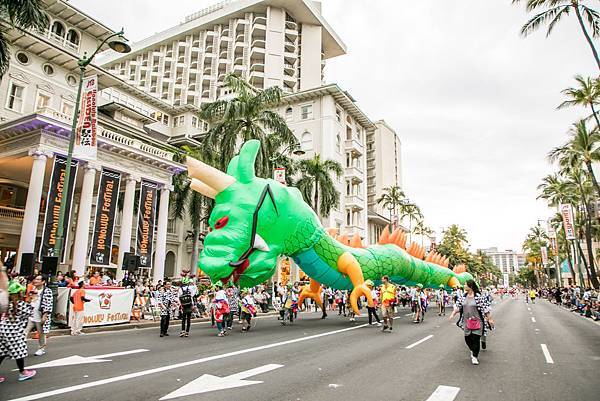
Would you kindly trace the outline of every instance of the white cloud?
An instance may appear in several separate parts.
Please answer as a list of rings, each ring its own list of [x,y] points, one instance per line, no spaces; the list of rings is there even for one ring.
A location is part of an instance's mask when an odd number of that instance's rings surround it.
[[[536,187],[542,177],[552,171],[545,157],[551,148],[562,143],[571,124],[584,114],[583,110],[553,110],[562,100],[560,90],[573,84],[574,74],[597,75],[590,51],[573,18],[565,19],[548,40],[541,31],[525,39],[519,36],[519,27],[529,18],[522,6],[512,6],[505,0],[422,1],[414,2],[391,0],[324,0],[323,14],[348,47],[348,55],[327,61],[326,80],[339,84],[356,98],[360,107],[374,120],[383,118],[399,132],[403,142],[403,174],[406,192],[422,208],[428,224],[438,231],[443,226],[456,223],[467,229],[474,248],[492,246],[518,249],[529,227],[549,215],[546,206],[536,199]],[[178,0],[176,8],[163,1],[131,0],[127,1],[107,0],[100,2],[73,0],[74,4],[114,29],[124,26],[129,39],[138,40],[179,23],[184,17],[214,2]]]

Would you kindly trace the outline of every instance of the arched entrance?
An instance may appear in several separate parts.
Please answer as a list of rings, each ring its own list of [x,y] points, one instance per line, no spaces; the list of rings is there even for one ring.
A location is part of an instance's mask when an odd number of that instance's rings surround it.
[[[165,276],[172,278],[175,274],[175,271],[176,257],[173,251],[168,251],[166,255],[165,264]]]

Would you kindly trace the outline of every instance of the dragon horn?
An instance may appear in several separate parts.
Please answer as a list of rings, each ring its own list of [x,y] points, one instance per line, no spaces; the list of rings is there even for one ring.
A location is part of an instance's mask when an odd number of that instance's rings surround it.
[[[361,238],[359,234],[357,233],[355,233],[352,238],[350,244],[351,247],[358,248],[363,248],[363,246]]]
[[[236,181],[235,178],[207,164],[193,158],[187,156],[186,161],[188,169],[188,174],[191,178],[195,178],[201,181],[209,187],[210,187],[218,194]]]
[[[211,187],[210,187],[199,180],[194,178],[192,178],[190,186],[194,191],[198,192],[203,195],[212,199],[216,198],[217,192]]]
[[[338,232],[338,228],[334,227],[329,227],[331,228],[327,228],[326,231],[332,238],[336,238]]]
[[[391,243],[395,243],[401,231],[400,228],[396,228],[390,236],[389,238],[389,242]]]
[[[406,249],[406,236],[404,232],[402,230],[397,237],[395,243],[398,246],[403,249]]]

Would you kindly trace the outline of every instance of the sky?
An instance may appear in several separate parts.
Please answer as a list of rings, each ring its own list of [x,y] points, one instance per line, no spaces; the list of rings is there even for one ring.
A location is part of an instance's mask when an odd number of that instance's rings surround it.
[[[322,0],[323,15],[347,46],[347,54],[327,61],[325,81],[337,83],[355,98],[359,107],[374,121],[383,119],[396,130],[402,140],[403,186],[408,198],[421,208],[427,225],[437,232],[439,238],[443,229],[454,223],[467,230],[471,250],[492,247],[519,250],[530,227],[551,214],[545,203],[536,199],[541,178],[554,171],[546,156],[551,149],[566,142],[571,124],[587,114],[584,109],[555,110],[564,99],[561,90],[574,85],[575,74],[587,76],[597,74],[594,59],[574,17],[569,17],[561,21],[549,38],[541,30],[526,38],[520,36],[519,29],[529,17],[522,5],[514,6],[510,0]],[[136,41],[180,23],[185,16],[216,2],[203,0],[179,0],[170,3],[156,0],[70,0],[73,4],[113,29],[124,27],[128,38]]]

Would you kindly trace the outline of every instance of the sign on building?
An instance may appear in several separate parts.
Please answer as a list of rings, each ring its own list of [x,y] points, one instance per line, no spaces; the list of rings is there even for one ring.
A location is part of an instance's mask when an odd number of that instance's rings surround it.
[[[77,122],[75,135],[74,153],[78,158],[86,160],[95,160],[97,156],[97,91],[98,87],[96,75],[85,78],[83,82],[80,105],[80,110]]]
[[[136,235],[136,253],[140,258],[140,268],[148,268],[152,267],[153,253],[153,247],[155,220],[157,199],[157,184],[142,179],[141,185],[138,212],[138,223]]]
[[[541,254],[542,262],[544,266],[548,264],[548,256],[547,249],[545,246],[540,248]]]
[[[114,225],[121,178],[121,173],[112,171],[107,169],[103,169],[99,183],[93,232],[90,254],[90,264],[100,266],[108,266],[110,261],[114,230]]]
[[[575,229],[573,213],[572,204],[560,204],[560,212],[562,216],[565,233],[567,240],[575,240]]]
[[[39,260],[42,261],[45,256],[59,256],[55,254],[56,241],[61,203],[65,200],[66,206],[63,224],[63,233],[64,237],[62,253],[60,257],[60,263],[65,263],[65,258],[68,241],[69,225],[71,218],[72,203],[78,166],[78,161],[72,160],[71,166],[69,192],[65,197],[64,191],[66,170],[66,157],[57,154],[54,158],[54,162],[50,180],[43,226],[42,239],[39,255]]]
[[[273,173],[274,175],[274,180],[284,185],[286,185],[286,169],[281,167],[277,167],[279,168],[275,168]]]

